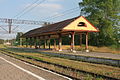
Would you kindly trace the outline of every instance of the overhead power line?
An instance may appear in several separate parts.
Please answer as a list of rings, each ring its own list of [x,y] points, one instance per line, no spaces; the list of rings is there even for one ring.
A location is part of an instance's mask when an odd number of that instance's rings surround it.
[[[40,0],[35,0],[34,2],[26,7],[20,12],[13,17],[14,18],[18,16],[22,13],[28,9]]]
[[[49,20],[57,18],[62,16],[71,14],[72,13],[76,13],[74,12],[80,9],[79,7],[74,7],[76,8],[69,9],[64,11],[59,14],[56,14],[49,17],[44,18],[43,20]]]
[[[18,16],[17,19],[21,17],[32,10],[39,5],[46,1],[47,0],[43,0],[38,3],[35,3],[28,9]],[[37,0],[37,2],[38,2],[38,1]]]
[[[8,32],[6,29],[1,26],[0,27],[1,28],[5,31]]]
[[[38,21],[28,20],[24,20],[12,19],[4,18],[0,18],[0,23],[7,23],[9,28],[8,32],[11,33],[12,28],[11,30],[12,24],[21,24],[34,25],[42,25],[46,22],[42,21]],[[2,29],[6,30],[3,28],[2,28]],[[1,25],[1,27],[2,27],[2,26]]]

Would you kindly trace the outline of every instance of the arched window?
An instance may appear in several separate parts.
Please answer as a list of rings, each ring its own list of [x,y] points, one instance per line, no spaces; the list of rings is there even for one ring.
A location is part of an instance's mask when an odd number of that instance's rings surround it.
[[[79,22],[78,26],[81,27],[87,27],[85,23],[83,22]]]

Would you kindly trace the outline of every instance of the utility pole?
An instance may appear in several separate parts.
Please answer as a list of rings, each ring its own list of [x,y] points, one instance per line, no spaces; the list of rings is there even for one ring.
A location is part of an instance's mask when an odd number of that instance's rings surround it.
[[[9,33],[11,33],[11,29],[12,23],[12,19],[8,19],[8,21]]]

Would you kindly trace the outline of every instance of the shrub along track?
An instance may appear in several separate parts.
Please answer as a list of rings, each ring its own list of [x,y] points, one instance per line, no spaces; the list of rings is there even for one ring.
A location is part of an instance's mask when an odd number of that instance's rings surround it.
[[[37,57],[29,56],[30,55],[25,55],[15,54],[15,53],[4,49],[0,49],[0,52],[8,56],[13,57],[22,61],[35,65],[39,67],[41,67],[45,69],[47,69],[60,74],[64,75],[76,80],[83,79],[81,80],[86,79],[98,80],[97,79],[101,80],[99,79],[104,80],[102,79],[109,80],[119,80],[120,78],[113,77],[104,75],[98,74],[91,72],[78,69],[70,67],[71,66],[67,66],[54,63],[48,61],[44,61],[44,60]]]

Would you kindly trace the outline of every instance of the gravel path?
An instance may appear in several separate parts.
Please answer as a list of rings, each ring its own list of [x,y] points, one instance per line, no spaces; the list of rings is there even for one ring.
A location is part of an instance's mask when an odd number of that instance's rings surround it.
[[[120,54],[107,53],[93,52],[87,52],[83,51],[85,52],[81,51],[76,51],[76,53],[74,53],[68,50],[64,50],[59,52],[57,51],[47,50],[43,50],[39,49],[36,51],[45,52],[49,52],[53,53],[51,52],[55,53],[59,53],[66,54],[75,55],[88,56],[94,57],[98,57],[102,58],[100,57],[105,58],[118,59],[120,59]]]
[[[114,59],[120,59],[120,54],[115,54],[109,53],[105,53],[93,52],[87,53],[83,52],[85,53],[81,53],[79,54],[78,52],[78,55],[90,56],[97,57],[109,58]]]

